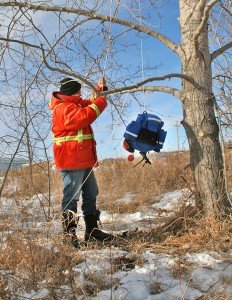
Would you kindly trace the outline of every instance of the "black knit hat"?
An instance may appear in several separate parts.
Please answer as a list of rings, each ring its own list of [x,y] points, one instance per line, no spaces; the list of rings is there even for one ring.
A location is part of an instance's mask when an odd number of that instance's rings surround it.
[[[62,94],[69,95],[73,95],[79,91],[80,91],[81,87],[81,84],[77,81],[75,79],[69,78],[64,78],[64,79],[60,81],[61,86],[60,87],[60,91]]]

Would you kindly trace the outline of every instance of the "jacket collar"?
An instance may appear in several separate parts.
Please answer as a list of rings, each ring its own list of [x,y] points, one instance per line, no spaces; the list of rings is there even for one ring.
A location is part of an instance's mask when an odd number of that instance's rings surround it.
[[[66,95],[62,94],[59,92],[53,92],[52,97],[49,104],[49,108],[52,109],[59,104],[64,103],[70,102],[71,103],[78,104],[83,100],[81,96],[80,95],[76,96]]]

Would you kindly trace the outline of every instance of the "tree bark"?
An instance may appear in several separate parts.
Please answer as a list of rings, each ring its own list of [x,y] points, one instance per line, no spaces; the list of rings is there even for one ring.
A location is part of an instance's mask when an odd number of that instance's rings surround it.
[[[190,153],[190,162],[194,177],[197,198],[199,207],[202,208],[206,215],[219,215],[223,210],[223,213],[228,213],[231,207],[225,188],[225,183],[223,173],[223,161],[219,138],[219,130],[214,111],[214,99],[212,91],[212,81],[211,58],[208,43],[208,34],[207,25],[198,30],[204,16],[204,9],[197,7],[199,4],[199,0],[180,0],[180,20],[182,31],[182,47],[184,54],[182,57],[182,69],[183,73],[193,78],[198,83],[198,87],[194,86],[190,83],[184,80],[182,81],[183,93],[183,110],[184,118],[182,122],[186,132],[189,143]]]

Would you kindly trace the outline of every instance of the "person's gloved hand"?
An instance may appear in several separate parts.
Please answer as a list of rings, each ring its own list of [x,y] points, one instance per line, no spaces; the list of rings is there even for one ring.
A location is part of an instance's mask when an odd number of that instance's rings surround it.
[[[107,91],[108,89],[107,85],[106,87],[106,82],[104,76],[100,77],[100,78],[98,82],[97,89],[97,90],[102,91]]]
[[[107,85],[106,87],[106,82],[104,76],[102,76],[98,81],[98,85],[96,86],[96,90],[99,92],[103,91],[107,91],[108,89]],[[96,92],[93,92],[90,98],[93,102],[95,100],[97,96]]]
[[[103,91],[108,91],[108,87],[106,86],[104,86],[103,89]]]

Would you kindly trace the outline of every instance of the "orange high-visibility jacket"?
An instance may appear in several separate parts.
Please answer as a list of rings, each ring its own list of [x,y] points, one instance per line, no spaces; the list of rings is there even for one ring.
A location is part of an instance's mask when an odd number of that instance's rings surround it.
[[[97,164],[96,143],[94,139],[93,132],[91,125],[105,108],[107,106],[107,102],[104,97],[101,96],[92,101],[88,99],[84,100],[79,96],[74,96],[64,95],[59,92],[54,92],[48,107],[52,110],[53,149],[54,161],[57,169],[62,170],[87,168],[91,168],[98,165]]]

